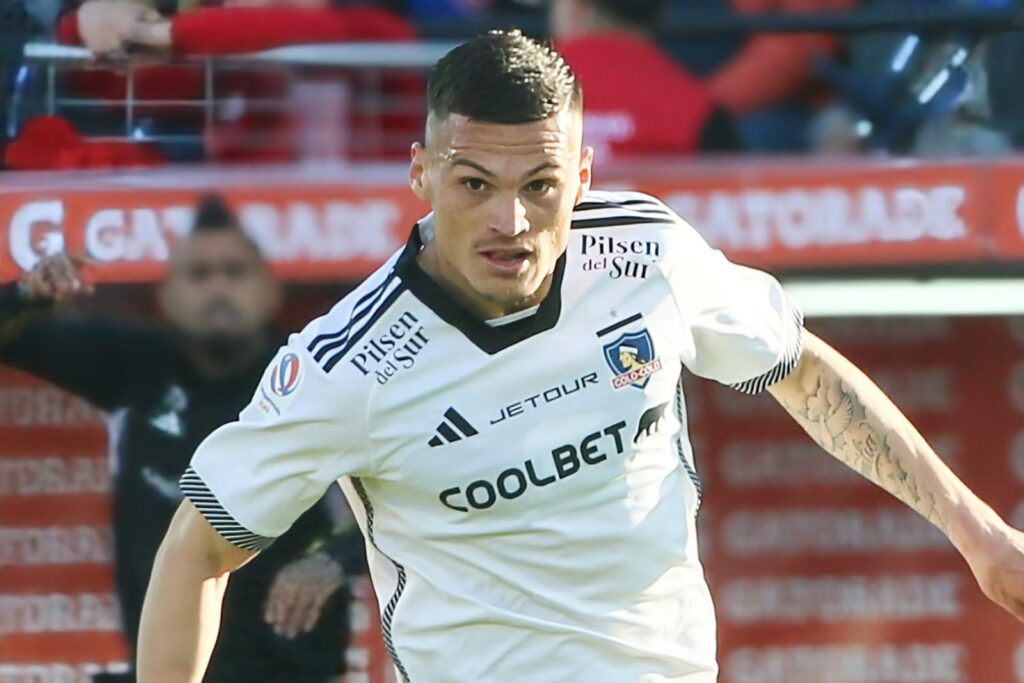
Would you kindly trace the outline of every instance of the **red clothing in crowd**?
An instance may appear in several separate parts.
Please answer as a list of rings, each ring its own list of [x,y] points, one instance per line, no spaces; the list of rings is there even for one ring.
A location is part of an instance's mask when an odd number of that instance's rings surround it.
[[[287,45],[363,41],[403,41],[415,38],[415,28],[401,17],[379,8],[358,5],[341,8],[251,7],[207,7],[171,17],[172,52],[181,56],[212,56],[248,53]],[[251,161],[292,160],[295,156],[302,124],[292,113],[247,109],[240,118],[206,131],[207,156],[220,161]],[[133,97],[142,104],[147,100],[201,100],[205,95],[204,70],[193,66],[153,66],[136,70]],[[364,154],[388,157],[407,155],[409,143],[422,132],[422,115],[386,112],[371,114],[352,112],[349,121],[339,121],[337,125],[359,131],[372,129],[383,133],[384,143]],[[280,70],[263,67],[243,71],[233,70],[218,74],[215,84],[218,99],[238,95],[241,102],[256,99],[283,99],[286,95],[290,79]],[[71,73],[68,85],[77,92],[93,97],[122,102],[127,91],[125,74],[110,70],[82,70]],[[379,85],[385,95],[421,99],[424,85],[419,77],[385,75]],[[65,44],[80,44],[76,11],[63,16],[58,29],[58,39]],[[159,118],[202,122],[201,112],[196,108],[159,106]],[[356,100],[363,94],[354,91],[349,99]],[[144,112],[154,116],[153,107]]]
[[[98,169],[160,166],[164,161],[158,150],[151,145],[122,141],[90,141],[78,134],[67,120],[53,116],[38,116],[26,122],[21,135],[6,148],[4,161],[7,167],[16,170],[51,170]]]
[[[561,40],[556,46],[579,78],[584,88],[585,140],[598,151],[612,155],[687,154],[701,149],[703,135],[718,108],[708,87],[654,45],[639,37],[624,33],[608,33]]]
[[[711,80],[711,88],[716,99],[734,112],[741,114],[779,103],[800,93],[807,85],[812,73],[812,60],[817,55],[831,55],[838,51],[842,44],[840,37],[826,34],[765,34],[752,37],[739,53],[719,70]],[[849,9],[857,0],[732,0],[733,9],[745,13],[774,12],[818,12]]]
[[[211,7],[172,16],[172,48],[175,53],[186,56],[212,56],[253,52],[287,45],[338,42],[408,40],[415,38],[415,29],[404,19],[385,10],[369,6],[357,5],[341,8],[251,7]],[[59,41],[69,44],[80,44],[76,11],[62,17],[58,31]]]

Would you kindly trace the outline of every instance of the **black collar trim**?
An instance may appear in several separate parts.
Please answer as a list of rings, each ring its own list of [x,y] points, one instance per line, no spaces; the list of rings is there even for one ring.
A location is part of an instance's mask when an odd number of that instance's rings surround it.
[[[533,316],[498,327],[492,327],[464,307],[422,270],[417,261],[417,256],[423,247],[418,224],[413,227],[411,236],[397,262],[395,269],[411,293],[447,323],[453,326],[484,352],[493,355],[529,338],[554,328],[560,317],[562,307],[561,290],[566,264],[566,253],[562,254],[556,263],[550,292]]]

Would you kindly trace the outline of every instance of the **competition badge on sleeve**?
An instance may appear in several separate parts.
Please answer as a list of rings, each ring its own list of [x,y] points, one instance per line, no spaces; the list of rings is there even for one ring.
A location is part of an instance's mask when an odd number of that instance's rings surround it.
[[[661,361],[655,357],[654,343],[649,331],[645,329],[639,332],[626,333],[613,342],[604,346],[605,359],[614,373],[612,383],[615,390],[630,386],[640,389],[645,388],[651,376],[662,368]]]
[[[300,362],[298,356],[294,353],[287,353],[274,367],[270,377],[271,383],[271,388],[274,394],[279,397],[286,397],[293,393],[298,386],[298,382],[300,370]]]
[[[301,383],[303,369],[300,358],[295,352],[285,351],[277,357],[266,372],[259,386],[258,407],[267,414],[280,415],[285,406],[290,402]]]

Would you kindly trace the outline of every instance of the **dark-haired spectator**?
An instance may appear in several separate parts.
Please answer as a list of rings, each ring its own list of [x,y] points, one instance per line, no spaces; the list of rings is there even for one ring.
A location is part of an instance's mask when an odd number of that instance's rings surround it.
[[[182,497],[176,484],[197,445],[216,428],[234,419],[250,398],[277,346],[269,325],[279,302],[279,290],[258,250],[221,201],[210,198],[199,207],[193,231],[174,250],[167,279],[160,287],[160,302],[170,325],[160,327],[58,315],[55,304],[93,293],[81,262],[65,255],[47,258],[17,283],[0,288],[0,363],[28,372],[83,397],[110,415],[112,446],[116,450],[113,511],[116,586],[127,642],[136,643],[144,595],[157,548]],[[344,670],[343,652],[348,636],[348,593],[343,588],[343,563],[360,548],[337,534],[325,503],[313,507],[275,544],[230,580],[221,634],[207,683],[324,683]],[[135,680],[130,676],[103,680]]]
[[[736,149],[738,142],[730,116],[716,100],[707,84],[690,73],[654,44],[652,37],[654,28],[667,3],[663,0],[552,0],[549,21],[559,50],[583,84],[586,93],[585,110],[585,135],[588,143],[605,156],[668,154],[677,155],[703,151],[719,151]]]

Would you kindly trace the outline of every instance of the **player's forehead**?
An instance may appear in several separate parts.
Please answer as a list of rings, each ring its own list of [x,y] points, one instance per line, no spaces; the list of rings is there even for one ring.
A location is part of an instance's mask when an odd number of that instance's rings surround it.
[[[553,166],[568,167],[579,157],[580,149],[579,125],[572,113],[567,111],[540,121],[520,124],[503,124],[476,121],[465,116],[453,114],[436,124],[433,131],[433,155],[449,170],[461,165],[459,160],[469,160],[484,166],[495,173],[518,173],[545,163]]]

